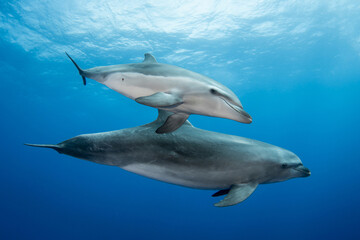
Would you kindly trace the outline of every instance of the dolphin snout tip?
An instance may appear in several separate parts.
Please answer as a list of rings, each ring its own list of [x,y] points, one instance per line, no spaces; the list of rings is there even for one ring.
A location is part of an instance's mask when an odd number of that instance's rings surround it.
[[[246,124],[249,124],[253,122],[251,121],[253,121],[251,117],[250,118],[244,119],[242,122]]]
[[[303,177],[309,177],[311,175],[311,171],[306,167],[302,165],[299,166],[294,169],[302,173],[303,175]]]
[[[242,110],[241,112],[242,122],[245,123],[249,124],[252,123],[253,119],[252,121],[252,118],[246,111]]]

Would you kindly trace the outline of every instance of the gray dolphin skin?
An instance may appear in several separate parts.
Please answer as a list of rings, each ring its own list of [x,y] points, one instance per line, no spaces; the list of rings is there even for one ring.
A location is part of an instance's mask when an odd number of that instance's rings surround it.
[[[156,121],[142,126],[114,131],[100,133],[80,135],[55,145],[39,144],[25,144],[30,146],[50,148],[60,153],[101,164],[116,166],[131,172],[154,179],[191,188],[220,190],[212,196],[226,195],[224,199],[214,205],[218,207],[222,207],[234,205],[243,201],[250,196],[259,184],[278,182],[293,178],[310,176],[310,170],[304,167],[301,161],[294,153],[276,146],[250,139],[203,130],[194,127],[187,121],[175,132],[167,134],[157,134],[153,131],[163,124],[171,113],[159,109],[159,115]]]
[[[84,84],[86,84],[86,78],[91,78],[101,83],[125,96],[130,98],[141,104],[172,112],[165,123],[156,130],[157,133],[168,133],[177,129],[186,121],[190,114],[196,114],[230,119],[244,123],[252,123],[252,118],[248,113],[243,110],[243,106],[238,98],[230,89],[210,78],[200,74],[175,66],[166,64],[158,63],[154,57],[150,54],[146,52],[144,61],[140,63],[114,65],[110,66],[96,67],[84,70],[80,68],[72,58],[66,53],[67,55],[74,64],[82,77]]]

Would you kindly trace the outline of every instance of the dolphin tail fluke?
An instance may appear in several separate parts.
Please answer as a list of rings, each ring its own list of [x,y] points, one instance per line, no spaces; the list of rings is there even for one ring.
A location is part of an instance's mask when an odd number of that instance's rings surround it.
[[[83,80],[83,84],[86,85],[86,79],[84,75],[84,70],[81,69],[77,64],[70,56],[66,51],[65,53],[73,63],[78,70],[80,75],[81,75]]]
[[[23,145],[34,147],[46,148],[50,148],[55,150],[59,152],[60,148],[58,145],[50,144],[30,144],[26,143]]]

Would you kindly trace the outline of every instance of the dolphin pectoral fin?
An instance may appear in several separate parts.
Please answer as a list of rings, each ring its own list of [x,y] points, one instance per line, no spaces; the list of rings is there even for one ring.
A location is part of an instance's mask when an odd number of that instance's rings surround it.
[[[173,132],[174,131],[183,125],[189,116],[188,114],[178,113],[170,115],[166,120],[165,123],[156,130],[156,133],[160,134]]]
[[[216,197],[228,194],[230,190],[231,189],[222,189],[224,190],[219,190],[219,191],[213,194],[212,193],[212,197]]]
[[[178,96],[174,94],[161,92],[157,92],[157,93],[147,96],[136,98],[135,101],[141,104],[157,108],[160,107],[174,107],[179,105],[183,103],[182,99]]]
[[[229,192],[224,199],[214,205],[214,206],[219,207],[225,207],[234,205],[239,203],[243,201],[249,197],[254,191],[258,185],[258,183],[250,183],[246,184],[237,184],[232,186]]]

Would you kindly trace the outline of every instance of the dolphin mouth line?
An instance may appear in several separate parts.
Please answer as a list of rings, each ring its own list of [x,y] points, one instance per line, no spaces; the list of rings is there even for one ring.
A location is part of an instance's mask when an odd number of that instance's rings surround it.
[[[227,100],[222,97],[220,97],[224,102],[234,110],[239,113],[244,117],[248,118],[250,120],[252,119],[250,115],[245,111],[244,111],[242,107],[238,106],[235,105],[228,102]]]
[[[305,174],[308,176],[312,175],[311,174],[311,171],[307,168],[302,165],[299,166],[295,167],[297,168],[292,168],[295,170]]]

